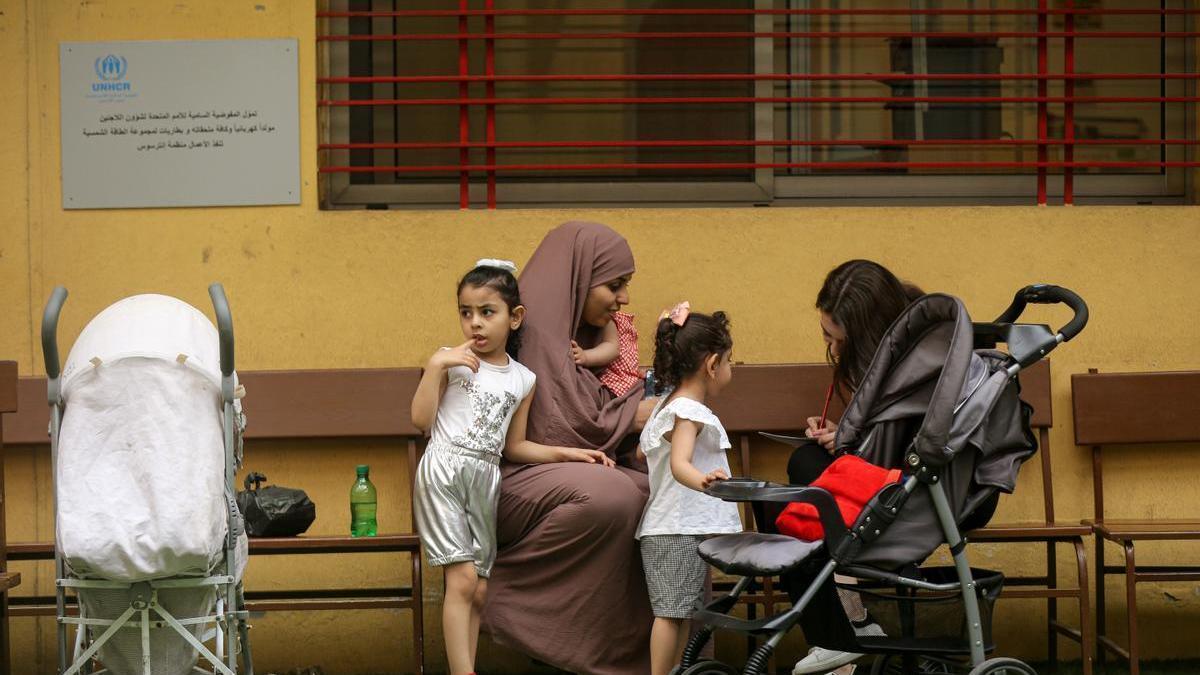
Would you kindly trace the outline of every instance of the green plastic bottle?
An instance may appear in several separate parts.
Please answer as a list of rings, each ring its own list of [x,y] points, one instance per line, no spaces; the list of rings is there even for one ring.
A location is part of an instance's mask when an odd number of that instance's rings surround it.
[[[369,465],[358,465],[356,469],[357,479],[350,492],[350,499],[351,521],[350,532],[352,537],[373,536],[377,535],[377,523],[376,519],[377,499],[376,489],[369,479]]]

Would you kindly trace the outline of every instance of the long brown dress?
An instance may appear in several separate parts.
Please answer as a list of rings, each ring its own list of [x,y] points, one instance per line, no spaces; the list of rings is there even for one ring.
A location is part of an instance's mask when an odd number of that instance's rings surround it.
[[[571,462],[534,465],[503,464],[498,519],[498,555],[490,578],[483,625],[495,640],[565,670],[588,674],[649,673],[649,631],[652,621],[641,563],[634,535],[649,492],[645,470]],[[623,238],[603,224],[572,222],[560,226],[548,233],[520,276],[521,297],[527,312],[518,359],[538,376],[526,434],[532,441],[552,445],[599,449],[615,457],[620,443],[631,430],[640,395],[639,388],[620,398],[614,397],[589,369],[576,366],[569,351],[572,338],[586,348],[597,343],[598,331],[580,323],[587,290],[634,272],[632,252]],[[617,457],[618,461],[633,465],[631,458]]]

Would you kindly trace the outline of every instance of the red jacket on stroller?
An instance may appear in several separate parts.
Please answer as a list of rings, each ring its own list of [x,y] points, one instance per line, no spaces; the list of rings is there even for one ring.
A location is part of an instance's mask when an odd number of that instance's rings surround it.
[[[810,486],[825,489],[833,495],[846,526],[851,526],[867,503],[887,484],[898,482],[901,477],[901,470],[888,470],[870,463],[857,456],[847,454],[836,459]],[[793,502],[789,504],[775,520],[778,532],[806,541],[816,541],[824,538],[824,532],[815,507],[806,503]]]

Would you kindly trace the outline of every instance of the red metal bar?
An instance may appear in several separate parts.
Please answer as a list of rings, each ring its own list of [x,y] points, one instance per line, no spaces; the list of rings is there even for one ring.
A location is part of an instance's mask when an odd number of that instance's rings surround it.
[[[378,99],[318,100],[320,106],[405,105],[589,105],[612,104],[726,104],[749,103],[904,103],[920,102],[943,103],[1065,103],[1066,97],[1040,96],[940,96],[910,97],[882,96],[736,97],[553,97],[473,98],[469,97],[432,99]],[[1200,101],[1200,96],[1089,96],[1073,98],[1076,103],[1179,103]],[[1045,88],[1045,80],[1040,80],[1039,95]]]
[[[324,77],[316,79],[319,84],[345,83],[451,83],[465,81],[474,83],[501,82],[619,82],[631,81],[859,81],[1023,81],[1046,80],[1177,80],[1200,79],[1200,73],[1049,73],[1045,74],[1027,73],[1002,74],[998,73],[938,73],[920,74],[898,73],[755,74],[743,73],[716,73],[680,74],[637,74],[473,75],[362,76]]]
[[[1063,149],[1064,160],[1069,163],[1074,161],[1074,113],[1075,79],[1064,80],[1064,93],[1067,100],[1064,106],[1064,139],[1068,142]],[[1075,43],[1073,37],[1069,37],[1064,40],[1064,71],[1069,74],[1075,72]],[[1063,195],[1064,205],[1073,205],[1073,168],[1067,165],[1063,170]],[[1066,33],[1075,33],[1075,14],[1067,14],[1064,19]],[[1064,0],[1064,9],[1073,9],[1073,0]]]
[[[1047,80],[1039,78],[1037,86],[1038,90],[1037,121],[1038,128],[1037,137],[1040,142],[1048,137],[1047,93]],[[1047,172],[1045,164],[1048,158],[1047,146],[1039,143],[1037,151],[1038,162],[1037,181],[1037,204],[1043,207],[1047,202]],[[1046,73],[1048,68],[1047,38],[1039,36],[1037,42],[1037,73],[1042,74]],[[1038,0],[1039,13],[1037,19],[1039,33],[1045,33],[1047,28],[1047,16],[1045,12],[1048,8],[1047,0]]]
[[[486,160],[489,165],[496,165],[496,150],[495,146],[496,134],[495,106],[490,104],[486,107],[486,137],[489,144],[486,154]],[[490,78],[495,78],[495,69],[494,40],[488,39],[485,44],[485,73]],[[496,171],[488,171],[487,176],[487,208],[496,209]],[[485,19],[485,34],[492,35],[495,31],[495,15],[487,15]],[[486,97],[493,100],[496,96],[495,89],[495,79],[489,79],[486,85]],[[485,10],[494,10],[494,0],[485,0]]]
[[[384,11],[318,11],[317,18],[385,17],[428,18],[451,18],[461,16],[525,17],[542,16],[726,16],[771,15],[847,16],[906,16],[921,15],[944,16],[1033,16],[1041,14],[1060,15],[1173,15],[1200,14],[1200,9],[1102,9],[1054,9],[1040,10],[1018,9],[716,9],[536,9],[514,10],[406,10]]]
[[[491,148],[500,149],[543,149],[640,148],[658,147],[675,149],[724,147],[797,146],[821,147],[830,146],[886,146],[890,147],[937,146],[1005,146],[1030,147],[1039,145],[1064,146],[1068,144],[1099,146],[1149,146],[1170,145],[1187,146],[1200,145],[1200,140],[1190,139],[1078,139],[1070,140],[1049,138],[1044,140],[1028,139],[930,139],[914,140],[878,139],[799,140],[654,140],[632,141],[530,141],[482,142],[332,143],[319,144],[317,149],[326,150],[369,149],[458,149],[464,147],[475,149]]]
[[[468,82],[462,81],[459,86],[459,128],[460,142],[470,142],[469,110],[470,92]],[[468,40],[464,38],[468,33],[468,18],[465,14],[461,14],[458,21],[459,39],[458,57],[459,75],[469,75],[469,63]],[[463,147],[459,152],[460,175],[459,194],[459,203],[460,209],[469,209],[469,172],[465,167],[470,163],[469,150]],[[469,9],[469,0],[459,0],[460,11]]]
[[[964,39],[1017,38],[1060,39],[1066,37],[1119,39],[1132,38],[1192,38],[1200,36],[1200,31],[1094,31],[1070,33],[1040,30],[1035,32],[1021,31],[959,32],[842,31],[769,32],[733,31],[656,32],[556,33],[497,33],[491,37],[480,33],[459,34],[455,33],[346,35],[317,35],[317,41],[431,41],[468,40],[614,40],[618,39],[641,40],[670,39],[750,39],[765,38],[788,39],[800,38],[813,39],[959,38]]]
[[[795,168],[818,169],[904,169],[999,168],[1060,168],[1068,166],[1076,168],[1200,168],[1200,161],[1080,161],[1069,163],[1058,161],[1036,162],[1021,162],[985,161],[985,162],[785,162],[774,163],[730,162],[702,163],[670,162],[657,163],[553,164],[467,165],[465,169],[469,171],[582,171],[603,169],[614,170],[718,170],[772,168],[776,169]],[[405,166],[380,167],[376,166],[333,166],[320,168],[321,173],[422,172],[456,172],[464,169],[461,164],[447,165]]]

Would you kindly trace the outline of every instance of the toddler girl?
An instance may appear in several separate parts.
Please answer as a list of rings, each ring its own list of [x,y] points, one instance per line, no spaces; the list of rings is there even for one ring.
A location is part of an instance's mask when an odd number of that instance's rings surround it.
[[[651,638],[651,675],[667,675],[679,661],[688,633],[688,624],[696,603],[702,596],[707,569],[697,552],[698,544],[709,535],[740,532],[742,528],[737,505],[705,495],[702,491],[714,481],[730,477],[726,451],[731,445],[720,421],[706,405],[731,379],[730,355],[732,342],[726,317],[721,311],[712,315],[690,314],[686,301],[663,315],[657,327],[654,366],[657,394],[671,390],[656,406],[640,437],[640,448],[648,460],[651,494],[637,533],[654,617]]]

